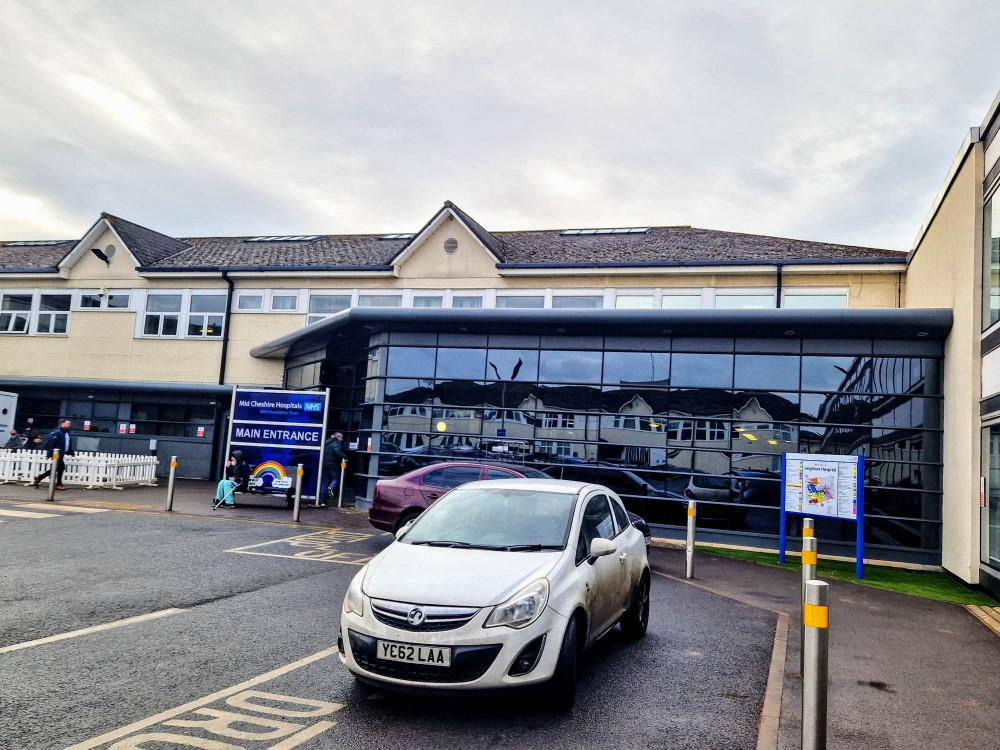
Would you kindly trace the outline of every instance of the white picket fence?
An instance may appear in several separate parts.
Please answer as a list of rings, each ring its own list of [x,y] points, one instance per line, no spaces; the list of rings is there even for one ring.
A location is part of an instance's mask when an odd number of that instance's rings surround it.
[[[63,479],[65,485],[83,486],[88,489],[98,488],[121,489],[132,486],[156,486],[156,472],[158,461],[157,456],[149,456],[88,452],[80,452],[66,458]],[[47,457],[45,451],[19,451],[0,450],[0,484],[15,482],[30,482],[38,475],[48,470],[52,464],[52,459]]]

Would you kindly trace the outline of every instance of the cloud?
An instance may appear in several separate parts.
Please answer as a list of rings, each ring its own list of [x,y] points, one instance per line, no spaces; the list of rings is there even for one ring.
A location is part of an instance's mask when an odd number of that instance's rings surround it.
[[[490,229],[641,224],[678,224],[900,248],[908,247],[968,126],[978,123],[997,86],[984,62],[1000,10],[971,3],[642,3],[419,3],[219,2],[215,3],[45,2],[7,2],[0,23],[10,65],[0,83],[0,193],[4,198],[0,237],[79,236],[103,209],[179,236],[417,230],[444,199],[453,199]]]

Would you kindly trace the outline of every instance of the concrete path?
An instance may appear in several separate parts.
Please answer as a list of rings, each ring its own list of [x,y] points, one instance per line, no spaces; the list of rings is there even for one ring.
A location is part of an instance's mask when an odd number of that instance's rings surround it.
[[[872,750],[926,748],[963,750],[996,746],[1000,716],[997,701],[1000,689],[1000,639],[964,607],[838,581],[830,581],[830,667],[829,750]],[[695,585],[769,610],[788,612],[791,624],[784,673],[778,747],[787,750],[799,749],[801,686],[799,670],[799,573],[704,554],[697,555]],[[651,562],[659,570],[683,578],[684,559],[682,550],[657,548],[651,554]]]

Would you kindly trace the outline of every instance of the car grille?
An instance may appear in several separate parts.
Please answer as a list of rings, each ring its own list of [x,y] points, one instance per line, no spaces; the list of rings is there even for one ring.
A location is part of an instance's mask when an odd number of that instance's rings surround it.
[[[376,657],[377,639],[349,630],[348,632],[352,654],[356,663],[363,669],[377,675],[405,680],[436,683],[456,683],[473,681],[483,676],[494,662],[502,647],[502,644],[451,647],[451,667],[430,667],[423,665],[392,661],[381,660]]]
[[[375,599],[371,599],[372,613],[379,622],[401,630],[416,632],[437,632],[459,628],[472,620],[479,611],[479,608],[467,608],[436,606],[426,606]],[[408,622],[408,614],[416,608],[423,610],[424,618],[418,626]]]

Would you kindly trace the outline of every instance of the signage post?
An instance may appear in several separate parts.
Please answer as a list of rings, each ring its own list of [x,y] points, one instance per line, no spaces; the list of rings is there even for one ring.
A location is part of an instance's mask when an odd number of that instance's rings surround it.
[[[255,492],[285,494],[295,485],[297,465],[303,466],[302,486],[304,495],[318,498],[323,444],[323,427],[326,417],[327,391],[304,391],[247,389],[236,387],[233,395],[226,459],[234,450],[240,450],[250,470],[248,489]]]
[[[787,514],[852,521],[856,522],[856,579],[863,579],[864,457],[814,454],[802,454],[784,453],[782,461],[779,561],[784,565],[787,539]]]

